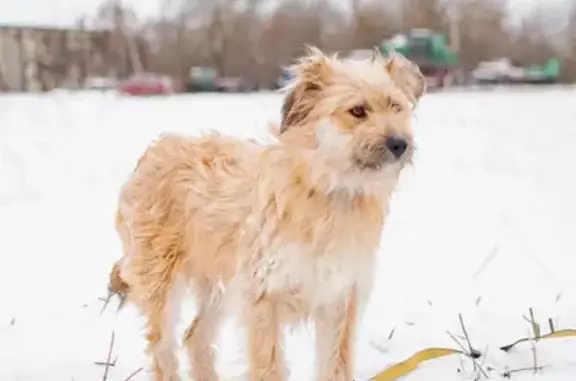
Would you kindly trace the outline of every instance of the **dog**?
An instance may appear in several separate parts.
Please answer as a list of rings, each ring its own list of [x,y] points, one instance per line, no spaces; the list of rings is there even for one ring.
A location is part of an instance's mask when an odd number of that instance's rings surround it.
[[[327,55],[315,48],[310,48],[290,69],[293,79],[287,87],[275,144],[265,144],[246,141],[213,132],[195,138],[164,134],[146,150],[121,192],[115,225],[123,246],[123,257],[114,264],[110,277],[109,290],[134,303],[147,319],[147,352],[152,356],[152,372],[156,381],[180,381],[175,353],[177,346],[173,331],[183,294],[190,287],[197,297],[198,312],[186,331],[183,342],[187,350],[191,366],[190,377],[196,381],[218,381],[212,345],[226,310],[235,311],[246,330],[249,381],[285,381],[288,375],[283,352],[282,333],[285,326],[309,320],[316,326],[316,381],[353,381],[355,328],[370,294],[377,253],[392,194],[402,169],[411,162],[414,146],[411,122],[414,108],[426,90],[425,79],[417,66],[398,53],[386,58],[378,54],[367,60],[349,60]]]

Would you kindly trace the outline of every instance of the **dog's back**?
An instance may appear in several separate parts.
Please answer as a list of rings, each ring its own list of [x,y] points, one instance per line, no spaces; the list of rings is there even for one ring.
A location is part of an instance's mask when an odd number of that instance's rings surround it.
[[[249,196],[253,185],[251,179],[254,160],[258,160],[259,145],[216,134],[211,134],[200,138],[189,138],[173,135],[164,135],[150,146],[140,159],[134,172],[123,188],[120,198],[116,227],[124,248],[124,257],[116,263],[111,273],[110,290],[125,297],[129,289],[137,304],[146,304],[149,297],[148,283],[171,284],[179,271],[187,278],[202,279],[209,283],[228,280],[232,275],[235,265],[235,255],[240,225],[248,213]]]

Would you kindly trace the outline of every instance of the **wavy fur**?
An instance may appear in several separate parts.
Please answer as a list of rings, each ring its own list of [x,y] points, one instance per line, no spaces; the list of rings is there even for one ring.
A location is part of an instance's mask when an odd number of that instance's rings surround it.
[[[317,381],[353,381],[355,327],[370,293],[375,262],[390,197],[402,168],[409,162],[412,151],[411,101],[419,99],[424,91],[420,85],[422,77],[418,70],[405,71],[391,70],[399,61],[384,60],[348,61],[326,56],[315,48],[293,67],[294,80],[285,99],[281,127],[270,129],[280,142],[267,145],[249,142],[213,133],[196,138],[165,134],[147,149],[121,193],[116,224],[125,254],[115,265],[111,275],[112,288],[129,297],[147,317],[147,338],[155,381],[179,381],[173,330],[184,290],[190,286],[198,297],[198,313],[187,329],[184,341],[191,363],[191,378],[197,381],[217,381],[212,346],[219,322],[227,309],[238,314],[247,331],[250,381],[284,381],[286,376],[281,340],[283,326],[312,318],[317,328]],[[404,137],[410,145],[403,157],[394,158],[377,143],[391,135]],[[366,108],[368,114],[360,119],[351,115],[350,109],[359,105]],[[379,165],[368,170],[364,164],[378,159]]]

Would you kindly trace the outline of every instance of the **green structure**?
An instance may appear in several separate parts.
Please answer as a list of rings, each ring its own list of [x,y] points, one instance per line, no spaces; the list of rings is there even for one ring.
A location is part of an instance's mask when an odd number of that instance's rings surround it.
[[[412,61],[418,64],[424,75],[428,78],[429,86],[439,88],[449,85],[454,77],[454,72],[459,67],[459,62],[457,54],[450,50],[447,40],[447,36],[428,29],[413,29],[404,34],[399,34],[388,40],[383,41],[380,46],[381,52],[386,55],[393,51],[400,53]]]
[[[561,72],[561,60],[557,57],[552,57],[543,65],[516,66],[507,58],[501,58],[496,60],[480,62],[477,68],[471,72],[473,79],[479,84],[552,84],[558,82]]]
[[[553,57],[548,60],[543,66],[534,65],[526,67],[524,72],[525,76],[525,81],[529,83],[556,83],[560,75],[561,66],[561,62],[559,58]]]
[[[189,71],[189,75],[187,83],[187,92],[212,92],[217,91],[217,83],[218,75],[217,71],[213,68],[209,67],[191,67]]]

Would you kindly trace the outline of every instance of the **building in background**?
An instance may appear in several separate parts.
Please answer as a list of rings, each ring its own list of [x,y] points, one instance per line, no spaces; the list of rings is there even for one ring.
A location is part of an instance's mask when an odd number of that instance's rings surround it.
[[[68,29],[44,27],[0,25],[0,88],[4,91],[46,91],[58,88],[76,89],[83,87],[86,79],[94,76],[103,77],[118,77],[119,62],[126,52],[122,45],[119,49],[112,33],[105,30],[89,30],[84,28]]]

